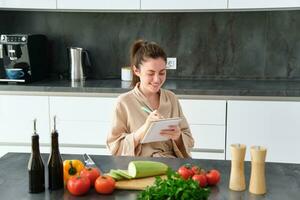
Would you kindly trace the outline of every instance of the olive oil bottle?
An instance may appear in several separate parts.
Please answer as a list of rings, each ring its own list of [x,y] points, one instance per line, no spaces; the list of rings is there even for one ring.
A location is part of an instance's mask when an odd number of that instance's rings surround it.
[[[45,177],[44,166],[43,161],[40,154],[39,145],[39,136],[36,131],[36,119],[34,119],[34,132],[32,136],[32,150],[30,158],[28,163],[29,183],[29,192],[32,193],[39,193],[44,191],[45,189]]]
[[[59,151],[58,134],[57,130],[56,129],[56,116],[54,116],[54,128],[51,134],[51,153],[49,157],[48,163],[49,183],[49,189],[51,190],[55,190],[60,189],[64,187],[63,170],[63,164],[61,156]]]

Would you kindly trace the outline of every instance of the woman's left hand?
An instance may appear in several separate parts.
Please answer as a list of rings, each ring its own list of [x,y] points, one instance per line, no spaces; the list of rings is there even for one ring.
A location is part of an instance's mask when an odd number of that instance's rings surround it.
[[[167,129],[165,129],[161,130],[160,134],[164,136],[168,137],[168,138],[176,141],[180,139],[181,133],[180,127],[177,125],[172,125]]]

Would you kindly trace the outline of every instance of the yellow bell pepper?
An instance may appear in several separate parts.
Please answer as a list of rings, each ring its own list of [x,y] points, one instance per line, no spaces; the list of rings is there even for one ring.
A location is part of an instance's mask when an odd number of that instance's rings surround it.
[[[79,160],[66,160],[63,162],[64,174],[64,179],[65,185],[70,177],[79,175],[80,173],[84,168],[84,164]]]

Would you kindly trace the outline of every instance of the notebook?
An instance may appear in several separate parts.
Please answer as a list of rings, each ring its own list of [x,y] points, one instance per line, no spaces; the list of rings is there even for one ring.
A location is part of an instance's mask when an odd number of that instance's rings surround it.
[[[168,118],[166,119],[162,119],[151,122],[148,129],[147,130],[144,137],[141,142],[142,143],[149,143],[151,142],[166,141],[170,139],[166,137],[161,135],[160,136],[160,131],[164,129],[168,129],[170,125],[178,125],[182,119],[183,118]]]

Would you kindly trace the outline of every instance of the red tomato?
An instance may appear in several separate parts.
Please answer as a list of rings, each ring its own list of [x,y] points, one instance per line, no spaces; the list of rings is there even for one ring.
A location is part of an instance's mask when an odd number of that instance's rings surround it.
[[[213,186],[219,183],[221,176],[220,172],[218,170],[214,169],[211,170],[206,173],[206,176],[208,184],[209,185]]]
[[[191,178],[194,180],[198,182],[200,187],[205,187],[207,184],[207,179],[205,174],[196,174]]]
[[[77,196],[82,195],[88,192],[90,188],[90,181],[88,177],[77,176],[73,176],[68,180],[67,184],[67,188],[70,193]]]
[[[185,165],[184,165],[180,167],[177,172],[178,172],[181,177],[185,180],[186,180],[192,177],[194,174],[192,170],[189,166]]]
[[[201,174],[201,168],[195,165],[190,169],[193,171],[193,174]]]
[[[95,184],[95,189],[98,193],[103,194],[109,194],[113,192],[115,188],[115,183],[114,179],[108,176],[100,176],[96,179]]]
[[[81,176],[85,176],[89,178],[91,185],[92,186],[94,186],[95,180],[100,176],[100,172],[98,168],[94,168],[88,167],[90,168],[84,168],[80,173]]]

